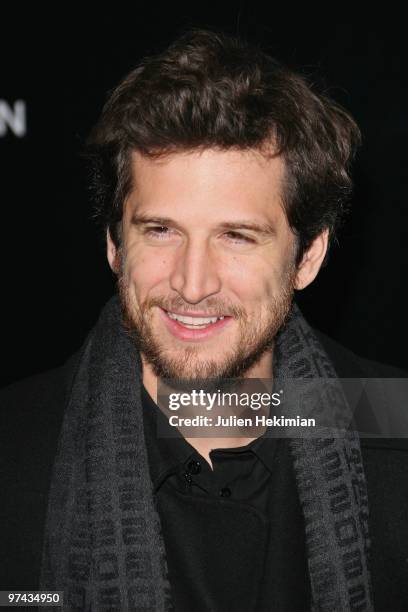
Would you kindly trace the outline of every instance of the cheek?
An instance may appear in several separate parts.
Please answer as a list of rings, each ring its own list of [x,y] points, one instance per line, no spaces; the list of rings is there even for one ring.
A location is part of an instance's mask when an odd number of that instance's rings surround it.
[[[235,258],[228,267],[228,271],[224,278],[226,279],[229,286],[242,301],[250,302],[257,304],[276,295],[281,286],[281,275],[273,263],[259,259],[252,261],[244,261],[239,258]]]
[[[157,286],[163,284],[168,281],[169,273],[169,264],[165,257],[159,257],[149,256],[145,253],[141,253],[136,250],[132,251],[128,255],[125,266],[125,273],[129,283],[137,294],[147,295],[153,289]]]

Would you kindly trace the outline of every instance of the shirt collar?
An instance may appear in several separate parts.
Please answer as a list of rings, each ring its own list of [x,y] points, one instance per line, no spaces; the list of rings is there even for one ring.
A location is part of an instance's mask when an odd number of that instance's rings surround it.
[[[153,486],[156,491],[167,475],[176,470],[178,466],[186,461],[195,451],[195,450],[183,437],[177,429],[170,426],[167,419],[148,393],[143,384],[141,389],[144,429],[149,459],[150,470]],[[168,433],[168,437],[164,435],[158,435],[159,427],[161,432]]]
[[[155,492],[168,475],[174,472],[194,455],[198,456],[197,450],[187,442],[178,429],[170,426],[167,419],[142,384],[141,391],[143,414],[144,429],[149,459],[150,472]],[[244,446],[225,449],[232,453],[241,453],[251,451],[261,460],[268,469],[272,472],[278,440],[274,438],[270,438],[263,435]],[[158,428],[165,434],[158,435]]]

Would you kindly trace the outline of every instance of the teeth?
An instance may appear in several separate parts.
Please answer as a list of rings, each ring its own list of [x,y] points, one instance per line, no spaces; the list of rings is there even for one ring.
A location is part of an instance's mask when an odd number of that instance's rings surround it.
[[[173,319],[178,321],[186,325],[194,327],[199,327],[205,326],[211,323],[215,323],[218,320],[224,319],[224,316],[218,317],[206,317],[208,318],[200,317],[194,317],[184,316],[172,313],[167,311],[168,316]]]

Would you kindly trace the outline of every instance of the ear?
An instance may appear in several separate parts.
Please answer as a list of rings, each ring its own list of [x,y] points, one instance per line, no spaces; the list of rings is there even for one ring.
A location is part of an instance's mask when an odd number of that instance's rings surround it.
[[[115,274],[118,274],[120,268],[119,259],[119,251],[112,239],[110,234],[109,227],[107,230],[107,258],[110,266],[112,270]]]
[[[316,277],[322,264],[327,251],[329,231],[326,229],[315,238],[304,254],[301,262],[298,267],[295,279],[295,289],[300,290],[308,286]]]

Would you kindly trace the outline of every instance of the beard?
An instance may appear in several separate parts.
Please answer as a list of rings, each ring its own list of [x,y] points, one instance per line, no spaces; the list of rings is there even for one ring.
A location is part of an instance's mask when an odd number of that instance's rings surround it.
[[[205,345],[178,347],[166,348],[159,333],[155,331],[152,321],[153,307],[159,307],[169,312],[178,310],[187,314],[198,306],[185,303],[180,296],[170,299],[164,296],[155,296],[144,301],[140,306],[135,302],[123,271],[123,266],[119,266],[121,271],[118,278],[118,290],[122,313],[123,324],[139,351],[150,365],[156,377],[160,379],[182,380],[184,385],[194,381],[212,379],[212,384],[219,384],[226,379],[235,379],[243,377],[252,366],[256,365],[264,354],[273,349],[275,336],[284,324],[290,312],[294,290],[295,269],[293,265],[282,277],[278,293],[271,297],[260,313],[250,321],[245,310],[237,306],[227,304],[210,297],[200,309],[232,315],[239,326],[239,332],[235,345],[218,360],[205,358]],[[220,351],[226,346],[221,344]]]

